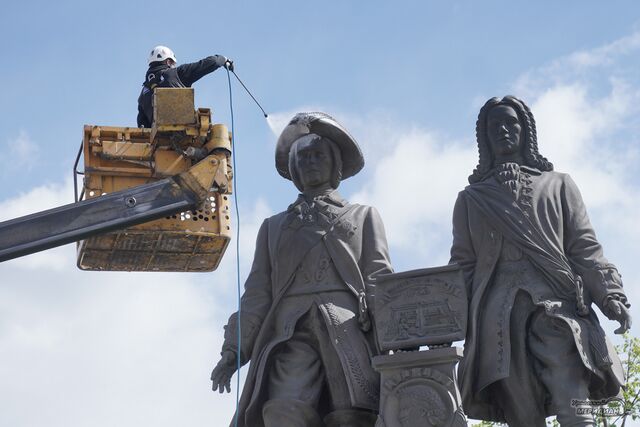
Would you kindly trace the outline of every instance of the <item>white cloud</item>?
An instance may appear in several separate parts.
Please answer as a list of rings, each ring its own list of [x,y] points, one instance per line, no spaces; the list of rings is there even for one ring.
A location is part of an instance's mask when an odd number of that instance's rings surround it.
[[[73,202],[73,185],[71,179],[67,179],[63,184],[57,183],[51,183],[34,188],[13,198],[0,202],[0,221],[4,221],[63,205]],[[5,265],[26,270],[49,269],[60,271],[65,270],[67,265],[74,265],[74,244],[20,258],[6,262]]]
[[[229,416],[230,398],[213,400],[209,387],[208,375],[217,354],[216,343],[220,343],[219,318],[212,313],[221,312],[224,307],[205,286],[198,286],[189,275],[159,274],[88,273],[72,271],[54,273],[44,270],[29,274],[27,282],[20,272],[3,268],[3,277],[7,280],[0,288],[1,314],[0,351],[2,355],[0,399],[3,403],[2,425],[48,425],[52,426],[85,425],[101,426],[126,425],[205,425],[220,412]],[[39,411],[28,410],[35,406]]]
[[[625,64],[628,56],[635,54],[640,50],[640,30],[633,33],[605,45],[590,49],[581,50],[555,60],[524,73],[516,79],[513,85],[514,93],[525,99],[536,97],[539,92],[556,85],[580,82],[593,85],[594,78],[607,78],[625,73],[621,64]]]
[[[235,406],[235,381],[232,394],[219,395],[210,390],[209,373],[219,358],[225,320],[235,309],[235,234],[220,267],[215,273],[195,274],[151,273],[104,273],[82,272],[75,268],[75,245],[69,245],[0,264],[0,357],[3,361],[0,371],[0,399],[3,409],[0,413],[0,425],[45,425],[52,426],[85,425],[100,426],[153,425],[160,426],[225,424],[232,417]],[[4,220],[68,203],[72,193],[72,183],[68,180],[63,184],[48,184],[0,203],[0,214]],[[244,278],[251,263],[256,234],[262,219],[272,213],[265,201],[260,199],[241,211],[241,273]]]
[[[54,182],[36,187],[15,197],[0,202],[0,221],[3,221],[48,209],[67,204],[73,203],[73,185],[71,179],[67,179],[62,183]]]
[[[470,142],[466,144],[439,137],[425,130],[415,129],[406,133],[396,132],[394,137],[385,141],[394,149],[391,153],[378,159],[373,166],[372,176],[358,193],[351,197],[353,201],[375,206],[379,210],[384,221],[389,243],[392,248],[396,247],[401,250],[413,250],[416,264],[415,268],[429,266],[436,262],[446,262],[450,240],[451,213],[457,194],[466,185],[466,178],[475,165],[475,145]]]
[[[131,425],[224,425],[232,416],[235,396],[211,394],[208,376],[218,356],[222,338],[222,326],[235,307],[235,235],[219,269],[212,274],[87,273],[76,270],[73,245],[0,264],[0,396],[2,425],[94,426]],[[598,235],[611,259],[623,272],[636,312],[640,294],[635,285],[640,276],[636,269],[640,232],[636,219],[640,206],[640,190],[637,177],[638,150],[634,147],[639,130],[636,121],[640,86],[622,73],[627,55],[638,50],[640,36],[635,34],[603,47],[578,53],[523,75],[514,82],[513,90],[530,104],[537,119],[541,151],[562,171],[571,173],[581,188]],[[366,182],[349,199],[377,206],[384,219],[391,248],[396,264],[415,268],[446,262],[450,243],[450,220],[453,201],[477,162],[473,135],[461,140],[440,131],[397,121],[380,112],[360,115],[332,111],[361,143],[367,161]],[[70,202],[72,183],[41,186],[10,200],[0,201],[0,221]],[[241,211],[241,277],[245,278],[252,260],[256,231],[271,209],[262,198]],[[318,108],[302,108],[269,116],[275,136],[295,113]],[[22,152],[28,154],[30,139],[25,136]],[[475,108],[480,103],[476,98],[470,102]]]
[[[637,160],[637,151],[629,145],[625,146],[615,140],[615,135],[628,129],[626,123],[630,116],[638,111],[634,104],[640,99],[640,95],[637,89],[629,88],[622,82],[613,82],[610,92],[604,97],[594,98],[589,95],[588,88],[581,84],[555,86],[545,91],[536,98],[532,106],[538,124],[539,144],[543,153],[550,158],[558,170],[570,173],[583,189],[584,196],[591,209],[609,208],[612,203],[623,201],[638,190],[629,186],[631,173]]]
[[[593,49],[577,51],[564,58],[557,60],[550,65],[553,67],[559,67],[564,64],[568,65],[573,70],[584,70],[593,67],[608,65],[613,65],[616,60],[625,55],[631,54],[640,48],[640,32],[635,32],[631,34],[599,47]]]
[[[558,171],[570,173],[581,189],[593,223],[607,254],[624,275],[631,301],[640,301],[640,292],[635,285],[640,278],[636,267],[640,244],[640,226],[636,220],[640,207],[640,188],[637,174],[640,157],[637,145],[640,128],[636,119],[640,114],[640,81],[628,77],[625,56],[640,49],[640,32],[600,48],[571,55],[525,74],[513,82],[513,93],[522,97],[531,107],[537,122],[540,149],[555,165]],[[376,206],[381,212],[386,227],[394,264],[416,268],[446,262],[451,241],[451,212],[458,191],[462,189],[477,160],[477,152],[473,134],[463,142],[440,136],[436,130],[415,128],[413,124],[395,122],[389,127],[378,125],[387,122],[368,119],[366,123],[373,123],[364,146],[375,147],[367,159],[370,177],[352,199]],[[614,330],[614,323],[605,321],[607,330]],[[471,104],[478,104],[478,99],[472,99]],[[472,129],[473,124],[469,123],[466,128]],[[640,314],[634,305],[634,313]]]
[[[38,145],[32,140],[27,132],[21,129],[17,137],[14,138],[5,142],[3,149],[4,156],[2,162],[4,170],[14,171],[20,169],[30,170],[37,162],[40,150]]]

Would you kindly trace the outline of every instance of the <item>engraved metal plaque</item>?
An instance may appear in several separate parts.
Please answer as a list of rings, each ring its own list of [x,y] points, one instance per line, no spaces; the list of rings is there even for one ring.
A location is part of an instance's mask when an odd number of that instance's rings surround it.
[[[468,303],[462,272],[458,265],[453,265],[415,270],[378,276],[376,280],[374,323],[379,344],[382,351],[409,348],[419,346],[444,344],[465,339]]]

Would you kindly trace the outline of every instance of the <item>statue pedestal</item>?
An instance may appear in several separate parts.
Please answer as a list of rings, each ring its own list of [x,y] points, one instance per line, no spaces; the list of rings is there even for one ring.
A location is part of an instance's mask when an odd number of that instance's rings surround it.
[[[461,406],[461,398],[458,390],[455,367],[462,357],[462,349],[458,347],[446,347],[421,351],[405,352],[373,357],[373,366],[381,375],[380,413],[376,427],[427,427],[431,426],[446,427],[467,427],[467,422]]]

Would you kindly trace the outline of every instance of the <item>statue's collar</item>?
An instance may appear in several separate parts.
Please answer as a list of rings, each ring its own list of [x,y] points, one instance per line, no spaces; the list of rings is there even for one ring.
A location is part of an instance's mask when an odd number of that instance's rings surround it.
[[[299,194],[297,200],[288,207],[287,211],[292,211],[298,206],[302,204],[310,205],[314,202],[322,202],[341,208],[347,205],[347,201],[341,197],[337,190],[330,189],[322,193],[315,195],[311,195]]]
[[[525,172],[530,174],[533,175],[541,175],[542,173],[539,169],[523,164],[517,164],[519,165],[519,169],[521,172]],[[485,174],[483,176],[481,180],[479,181],[483,181],[491,177],[495,174],[496,170],[496,168],[500,165],[495,165]]]

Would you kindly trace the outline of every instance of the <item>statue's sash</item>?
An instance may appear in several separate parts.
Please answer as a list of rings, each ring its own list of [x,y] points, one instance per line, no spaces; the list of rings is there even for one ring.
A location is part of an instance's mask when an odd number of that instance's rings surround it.
[[[509,193],[500,187],[486,181],[466,187],[465,193],[476,208],[485,215],[489,223],[509,241],[521,249],[527,257],[548,279],[557,296],[570,301],[577,301],[580,312],[585,308],[582,298],[581,280],[573,272],[568,259],[562,250],[549,241],[532,221],[529,216],[518,204]]]

